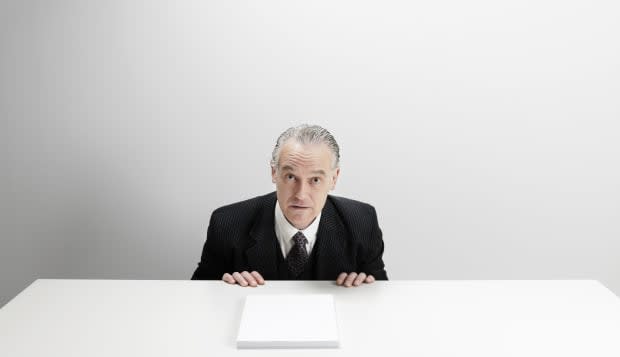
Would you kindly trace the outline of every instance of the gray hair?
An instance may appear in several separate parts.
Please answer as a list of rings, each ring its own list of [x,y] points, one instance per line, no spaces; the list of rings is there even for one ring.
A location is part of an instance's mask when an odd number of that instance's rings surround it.
[[[271,163],[272,167],[277,168],[279,161],[279,157],[281,149],[284,143],[293,138],[296,142],[303,144],[318,144],[325,143],[333,155],[333,168],[337,168],[339,165],[340,156],[339,147],[335,139],[330,132],[321,126],[315,125],[302,124],[298,126],[289,128],[280,135],[273,150]]]

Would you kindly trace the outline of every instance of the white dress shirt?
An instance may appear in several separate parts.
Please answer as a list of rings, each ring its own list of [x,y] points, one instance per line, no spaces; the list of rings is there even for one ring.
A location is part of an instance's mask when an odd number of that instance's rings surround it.
[[[282,251],[283,257],[287,256],[294,243],[292,239],[295,234],[300,231],[292,225],[289,222],[285,217],[278,202],[276,200],[275,211],[275,232]],[[310,255],[315,242],[321,215],[321,212],[307,228],[301,231],[307,239],[306,249],[309,255]]]

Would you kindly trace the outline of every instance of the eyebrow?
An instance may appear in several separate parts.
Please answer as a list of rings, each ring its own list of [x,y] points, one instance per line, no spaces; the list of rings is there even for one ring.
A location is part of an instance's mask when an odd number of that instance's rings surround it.
[[[324,170],[320,169],[319,170],[315,170],[311,172],[312,174],[326,176],[326,172]],[[282,171],[295,171],[293,167],[289,165],[286,165],[282,167]]]

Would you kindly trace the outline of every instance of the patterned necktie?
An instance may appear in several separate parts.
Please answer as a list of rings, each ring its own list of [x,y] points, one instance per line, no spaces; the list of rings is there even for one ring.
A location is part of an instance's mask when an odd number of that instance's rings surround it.
[[[306,248],[307,239],[302,232],[297,232],[293,237],[294,244],[288,254],[286,258],[289,270],[293,277],[298,277],[303,271],[308,260],[308,254]]]

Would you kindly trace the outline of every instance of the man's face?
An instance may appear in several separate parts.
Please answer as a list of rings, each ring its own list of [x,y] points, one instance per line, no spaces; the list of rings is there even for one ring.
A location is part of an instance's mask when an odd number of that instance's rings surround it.
[[[299,230],[307,228],[320,213],[325,203],[329,191],[334,189],[339,173],[339,168],[333,169],[333,155],[326,144],[301,144],[293,140],[289,140],[283,144],[280,152],[279,161],[276,168],[272,167],[272,180],[276,185],[277,197],[280,207],[288,221]]]

